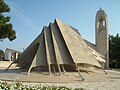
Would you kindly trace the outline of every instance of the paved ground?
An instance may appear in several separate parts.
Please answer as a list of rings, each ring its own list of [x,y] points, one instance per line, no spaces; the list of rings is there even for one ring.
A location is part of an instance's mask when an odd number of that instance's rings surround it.
[[[82,81],[78,73],[79,72],[71,72],[63,73],[62,76],[59,76],[58,73],[50,75],[47,75],[49,74],[45,72],[39,73],[41,72],[33,72],[29,74],[31,75],[26,75],[26,73],[24,72],[21,73],[20,70],[16,69],[13,68],[7,71],[6,70],[5,71],[6,67],[0,67],[0,80],[7,80],[11,82],[14,81],[19,78],[22,81],[26,84],[27,83],[28,85],[28,83],[33,85],[36,84],[50,85],[67,86],[73,88],[83,87],[84,88],[87,90],[120,90],[120,72],[118,71],[107,70],[108,74],[107,75],[101,70],[97,70],[88,74],[86,73],[81,72],[83,73],[81,73],[82,75],[85,79],[86,80]]]

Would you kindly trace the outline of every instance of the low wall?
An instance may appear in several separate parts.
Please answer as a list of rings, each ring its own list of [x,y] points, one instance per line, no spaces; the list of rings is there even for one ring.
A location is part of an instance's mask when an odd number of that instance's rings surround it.
[[[0,61],[0,67],[8,67],[12,62],[13,61]]]

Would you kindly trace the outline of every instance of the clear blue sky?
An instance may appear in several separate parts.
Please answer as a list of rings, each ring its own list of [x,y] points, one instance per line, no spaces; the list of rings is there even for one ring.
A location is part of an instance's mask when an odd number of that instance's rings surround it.
[[[0,49],[4,50],[7,48],[9,48],[22,51],[23,49],[24,48],[25,48],[38,36],[41,31],[43,26],[47,25],[51,22],[53,22],[55,18],[57,18],[70,25],[78,29],[82,36],[84,38],[94,43],[95,39],[95,19],[96,13],[99,9],[101,6],[103,10],[104,9],[108,16],[108,28],[109,34],[115,35],[116,33],[120,33],[120,0],[5,0],[6,3],[9,4],[9,5],[11,9],[10,13],[7,13],[5,14],[11,17],[11,21],[10,21],[13,25],[14,29],[15,29],[17,34],[17,38],[13,41],[11,42],[7,39],[6,39],[2,42],[0,42]]]

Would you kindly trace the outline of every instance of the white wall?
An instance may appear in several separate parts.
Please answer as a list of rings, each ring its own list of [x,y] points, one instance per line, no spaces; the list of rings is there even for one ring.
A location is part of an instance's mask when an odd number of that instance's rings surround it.
[[[7,60],[11,61],[11,50],[5,50],[5,60]]]

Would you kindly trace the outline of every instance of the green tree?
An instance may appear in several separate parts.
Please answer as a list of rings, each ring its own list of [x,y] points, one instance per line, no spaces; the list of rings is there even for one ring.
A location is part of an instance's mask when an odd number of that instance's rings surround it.
[[[16,37],[16,33],[14,29],[13,31],[13,27],[12,24],[8,21],[10,21],[10,17],[9,16],[5,16],[4,14],[5,12],[9,12],[10,11],[10,7],[3,1],[5,0],[0,0],[0,40],[3,40],[7,38],[11,41],[15,39]]]
[[[116,68],[120,68],[120,37],[118,33],[115,35],[117,36],[109,35],[109,49],[110,63],[110,67]]]
[[[4,54],[4,51],[2,50],[0,50],[0,55]]]

